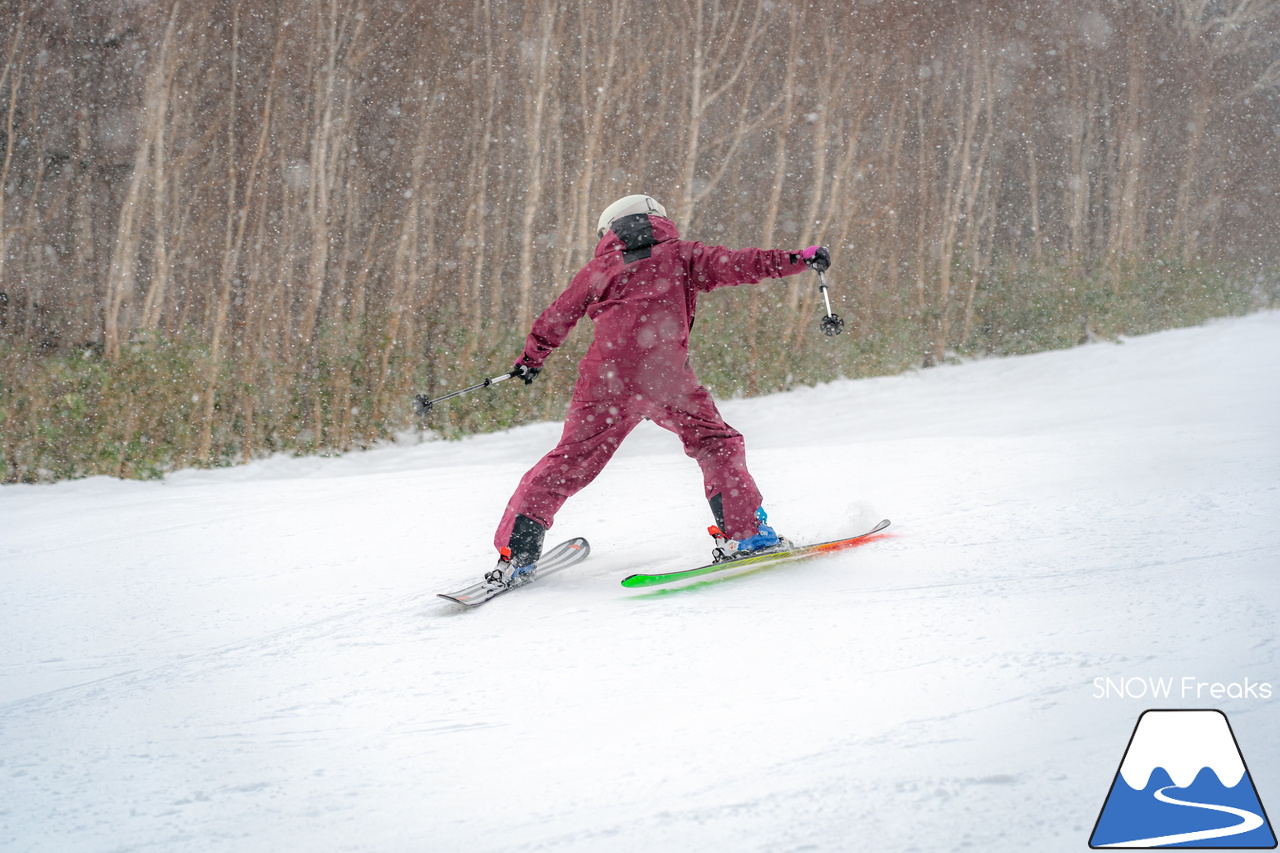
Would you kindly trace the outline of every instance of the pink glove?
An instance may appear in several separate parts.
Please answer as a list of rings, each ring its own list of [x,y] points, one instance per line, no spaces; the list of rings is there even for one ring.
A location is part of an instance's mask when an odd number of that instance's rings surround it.
[[[830,266],[830,254],[827,248],[815,245],[803,249],[800,255],[809,267],[818,272],[825,272]]]

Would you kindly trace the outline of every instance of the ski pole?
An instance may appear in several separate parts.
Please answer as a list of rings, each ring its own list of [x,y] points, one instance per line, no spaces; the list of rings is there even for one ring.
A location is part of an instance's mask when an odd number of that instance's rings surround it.
[[[829,296],[824,274],[821,270],[817,272],[820,280],[819,289],[824,299],[826,314],[821,321],[821,329],[825,335],[832,336],[840,334],[844,326],[844,320],[838,315],[832,312]]]
[[[514,370],[493,378],[486,378],[482,382],[460,390],[446,394],[433,400],[425,394],[416,395],[413,399],[414,411],[420,416],[425,416],[430,413],[435,404],[442,401],[471,391],[490,386],[516,376],[518,372]]]

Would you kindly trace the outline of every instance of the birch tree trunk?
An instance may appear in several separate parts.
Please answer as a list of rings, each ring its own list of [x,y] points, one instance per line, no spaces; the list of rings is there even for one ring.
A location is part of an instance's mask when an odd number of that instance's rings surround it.
[[[196,456],[200,461],[210,460],[214,408],[223,354],[223,342],[229,308],[234,273],[235,215],[238,206],[237,189],[237,172],[236,129],[238,122],[237,92],[239,87],[239,0],[235,1],[232,11],[232,25],[228,96],[229,106],[226,122],[226,203],[222,268],[218,296],[215,302],[209,364],[203,391],[203,414]]]
[[[25,68],[25,15],[20,14],[11,39],[4,66],[0,71],[0,91],[4,90],[7,83],[9,90],[9,102],[5,111],[5,144],[0,166],[0,290],[3,290],[6,280],[6,261],[8,254],[8,230],[5,223],[5,214],[7,203],[5,188],[9,185],[9,178],[15,143],[15,120]]]
[[[353,2],[344,10],[340,10],[338,0],[328,0],[327,14],[317,7],[314,28],[316,43],[322,45],[324,52],[316,87],[317,91],[310,149],[309,185],[306,205],[310,240],[306,278],[306,291],[298,338],[299,345],[312,348],[329,271],[331,244],[334,238],[334,212],[337,207],[337,180],[348,138],[351,83],[340,78],[346,77],[344,44],[358,42],[366,20],[361,2]]]
[[[554,77],[552,41],[557,32],[558,9],[552,0],[543,0],[539,17],[540,32],[534,56],[531,79],[525,100],[525,163],[526,185],[520,233],[520,266],[516,323],[518,328],[527,328],[532,321],[534,262],[534,224],[542,204],[543,186],[543,152],[544,118],[551,86]]]
[[[108,274],[103,322],[104,354],[109,361],[119,359],[122,341],[127,334],[127,324],[121,317],[126,300],[131,299],[136,287],[141,237],[141,221],[147,183],[156,179],[155,173],[162,170],[161,158],[163,151],[160,143],[167,118],[168,97],[174,71],[169,55],[181,2],[174,2],[160,47],[145,83],[142,110],[144,121],[136,151],[129,185],[121,210]]]
[[[582,237],[594,237],[596,222],[592,205],[596,174],[605,165],[599,162],[606,132],[608,108],[615,96],[615,77],[625,21],[626,0],[611,0],[607,10],[608,17],[603,64],[584,66],[581,76],[580,101],[582,112],[589,117],[585,127],[579,176],[570,194],[574,209],[567,226],[564,253],[560,266],[562,271],[570,271],[586,260],[587,247],[594,246],[594,240],[588,239],[584,247]],[[595,40],[596,22],[587,12],[598,7],[594,0],[581,0],[579,11],[580,35],[585,50],[590,43],[593,57],[602,49]]]
[[[485,106],[482,122],[472,125],[475,131],[470,148],[467,185],[470,189],[470,196],[464,219],[461,244],[475,259],[486,257],[489,222],[488,208],[490,196],[489,185],[490,161],[498,96],[499,75],[495,72],[495,49],[492,33],[494,23],[491,0],[480,0],[476,10],[483,41],[483,78],[485,82]],[[470,286],[458,289],[461,295],[458,316],[467,320],[469,329],[478,330],[483,327],[485,314],[485,277],[493,273],[486,264],[477,262],[470,265]],[[462,360],[468,364],[474,356],[481,336],[473,335],[467,338]]]

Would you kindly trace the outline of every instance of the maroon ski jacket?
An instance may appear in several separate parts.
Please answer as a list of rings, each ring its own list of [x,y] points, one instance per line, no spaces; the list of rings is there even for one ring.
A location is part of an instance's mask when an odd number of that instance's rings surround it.
[[[796,274],[808,268],[797,252],[751,248],[735,250],[680,239],[675,223],[664,217],[637,213],[615,221],[595,249],[594,258],[577,273],[565,291],[535,320],[520,361],[532,367],[541,367],[550,352],[561,344],[584,314],[595,322],[594,339],[581,363],[573,397],[578,402],[624,402],[634,399],[657,403],[684,397],[699,386],[689,363],[689,335],[695,316],[697,294],[710,290]]]

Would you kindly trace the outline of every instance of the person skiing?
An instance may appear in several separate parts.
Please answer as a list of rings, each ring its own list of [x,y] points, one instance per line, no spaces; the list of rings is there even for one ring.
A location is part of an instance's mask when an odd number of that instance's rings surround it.
[[[564,502],[594,480],[632,429],[645,418],[676,434],[703,472],[706,497],[721,533],[716,543],[728,552],[766,549],[783,541],[768,524],[758,487],[747,469],[743,435],[724,422],[709,392],[699,384],[689,363],[689,339],[699,293],[830,267],[829,250],[815,245],[799,251],[725,248],[682,239],[664,207],[648,195],[628,195],[607,207],[599,218],[594,256],[573,278],[566,289],[535,321],[512,373],[530,384],[584,314],[594,320],[595,336],[582,361],[559,443],[522,477],[504,512],[493,541],[501,557],[490,578],[506,585],[532,570],[541,555],[544,536]]]

